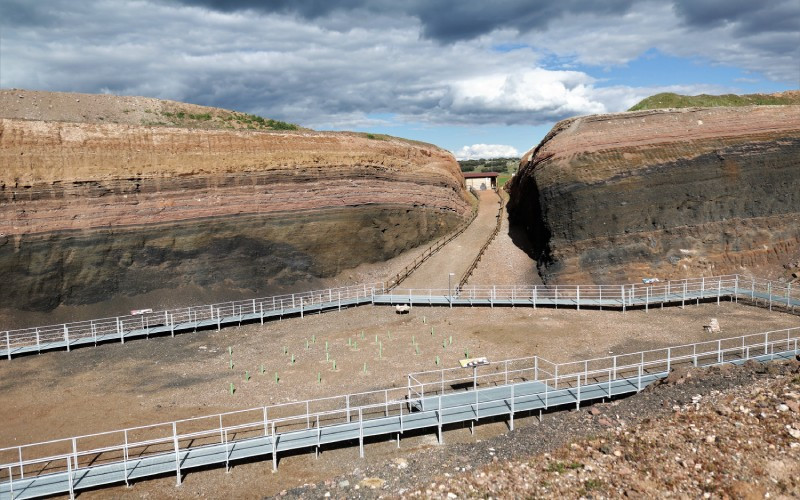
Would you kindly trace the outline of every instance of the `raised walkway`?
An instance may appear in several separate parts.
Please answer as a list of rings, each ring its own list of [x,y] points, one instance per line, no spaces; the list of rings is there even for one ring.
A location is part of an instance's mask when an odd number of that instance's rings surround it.
[[[321,446],[337,443],[358,445],[363,457],[365,441],[382,436],[396,437],[398,445],[404,432],[425,429],[434,430],[442,443],[444,427],[493,418],[506,418],[511,429],[516,413],[561,408],[638,392],[679,365],[698,366],[791,358],[800,354],[800,327],[575,362],[556,363],[537,357],[501,361],[468,369],[455,368],[409,374],[403,387],[289,403],[0,449],[0,499],[30,498],[60,494],[74,495],[76,491],[166,474],[175,474],[177,485],[187,470],[215,465],[229,467],[233,461],[258,457],[271,458],[276,468],[280,453],[295,450],[319,451]],[[283,297],[266,312],[273,315],[302,315],[308,312],[360,304],[405,304],[438,306],[613,307],[623,311],[630,307],[647,308],[705,300],[739,300],[762,301],[768,307],[793,308],[800,305],[800,297],[789,286],[735,275],[642,285],[596,286],[470,287],[448,294],[433,290],[378,293],[376,288],[363,286],[335,296],[333,290],[292,296],[292,308]],[[93,335],[43,341],[39,330],[36,344],[7,347],[9,358],[14,349],[33,348],[33,352],[108,340],[121,341],[133,337],[249,321],[264,321],[266,298],[183,310],[180,323],[175,320],[179,311],[162,311],[131,322],[130,317],[88,322]],[[63,325],[65,336],[78,329],[73,325]],[[104,334],[106,323],[117,329]],[[166,323],[151,324],[162,317]]]
[[[263,323],[269,320],[365,305],[445,306],[449,307],[482,306],[605,308],[619,309],[661,307],[665,305],[684,305],[689,302],[745,298],[755,301],[762,301],[770,307],[780,306],[792,309],[800,305],[800,290],[785,284],[733,275],[677,280],[651,284],[597,285],[473,286],[438,289],[399,289],[387,290],[383,284],[363,285],[153,312],[148,313],[5,331],[0,331],[0,359],[58,349],[64,350],[107,342],[121,342],[158,335],[172,335],[251,322]]]

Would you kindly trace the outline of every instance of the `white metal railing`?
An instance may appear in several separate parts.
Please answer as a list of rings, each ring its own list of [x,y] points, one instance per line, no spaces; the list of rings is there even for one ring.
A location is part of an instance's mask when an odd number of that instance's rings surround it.
[[[612,382],[622,379],[639,381],[637,390],[642,388],[642,376],[655,373],[662,374],[679,364],[702,365],[717,364],[788,351],[798,352],[800,327],[796,327],[729,338],[572,362],[554,363],[537,356],[493,362],[476,368],[469,375],[461,367],[412,373],[407,376],[407,387],[399,387],[279,404],[47,441],[4,448],[0,448],[0,480],[10,483],[27,477],[55,473],[69,473],[83,466],[122,462],[127,482],[128,461],[173,451],[177,457],[187,450],[211,444],[221,444],[227,450],[230,443],[256,437],[271,437],[273,445],[279,434],[299,430],[316,430],[329,426],[347,422],[359,422],[361,451],[363,455],[363,422],[387,416],[399,416],[402,430],[405,406],[418,399],[438,397],[440,416],[442,395],[473,390],[476,395],[474,406],[478,416],[480,405],[492,402],[478,399],[478,388],[511,386],[520,381],[537,381],[544,384],[544,400],[562,390],[579,390],[583,385],[608,383],[610,396]],[[176,471],[180,482],[180,464],[176,462]],[[406,407],[406,417],[412,409]]]
[[[733,300],[744,298],[764,302],[771,310],[774,304],[790,308],[800,304],[800,288],[772,281],[735,275],[691,278],[646,284],[604,285],[536,285],[530,286],[508,285],[454,287],[450,289],[388,289],[382,284],[368,284],[291,294],[158,311],[137,315],[131,315],[4,331],[0,333],[0,348],[5,347],[6,357],[11,359],[13,349],[63,343],[67,351],[76,340],[91,339],[95,342],[117,339],[124,344],[126,334],[135,331],[148,333],[153,329],[174,335],[176,329],[195,328],[199,325],[221,328],[223,321],[253,320],[287,312],[303,314],[304,310],[321,306],[334,307],[344,301],[373,299],[377,295],[392,302],[410,302],[436,304],[493,303],[504,301],[536,305],[563,305],[580,308],[610,306],[624,310],[633,306],[648,308],[653,305],[714,299],[729,297]]]
[[[70,344],[81,339],[92,339],[96,341],[117,339],[124,344],[126,333],[138,330],[146,332],[159,327],[174,334],[174,329],[185,323],[195,324],[205,322],[209,326],[221,327],[223,318],[262,318],[280,312],[289,311],[303,313],[304,309],[312,308],[321,304],[334,304],[355,299],[366,299],[385,291],[382,284],[365,284],[353,286],[251,299],[157,311],[134,315],[129,315],[4,331],[0,333],[0,347],[7,348],[9,359],[12,349],[29,346],[39,346],[50,343],[64,342],[69,351]]]

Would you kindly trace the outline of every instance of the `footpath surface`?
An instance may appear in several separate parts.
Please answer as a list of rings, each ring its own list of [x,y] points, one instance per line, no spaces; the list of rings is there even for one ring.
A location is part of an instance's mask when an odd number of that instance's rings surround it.
[[[461,277],[469,267],[483,245],[494,229],[497,215],[500,204],[500,199],[494,191],[478,191],[479,197],[479,204],[477,217],[464,232],[427,260],[406,279],[400,284],[399,289],[420,288],[431,288],[448,289],[448,273],[454,273],[452,282],[453,286],[457,285]]]

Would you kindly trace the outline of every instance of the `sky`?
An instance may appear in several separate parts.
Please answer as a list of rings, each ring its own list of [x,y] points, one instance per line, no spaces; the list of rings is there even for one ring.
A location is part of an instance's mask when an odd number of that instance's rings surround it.
[[[535,146],[558,120],[577,115],[624,111],[646,96],[667,91],[685,94],[773,92],[800,88],[800,0],[610,0],[596,1],[568,0],[96,0],[0,0],[0,88],[11,88],[146,96],[227,108],[300,124],[318,130],[349,130],[387,134],[429,142],[452,151],[459,159],[519,156]]]

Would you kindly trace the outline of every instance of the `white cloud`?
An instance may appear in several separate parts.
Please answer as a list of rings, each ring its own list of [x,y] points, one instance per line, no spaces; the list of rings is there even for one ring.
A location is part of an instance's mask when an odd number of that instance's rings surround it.
[[[519,151],[511,145],[491,144],[474,144],[470,146],[464,146],[460,150],[452,152],[458,160],[483,159],[502,158],[515,157],[519,157]]]

